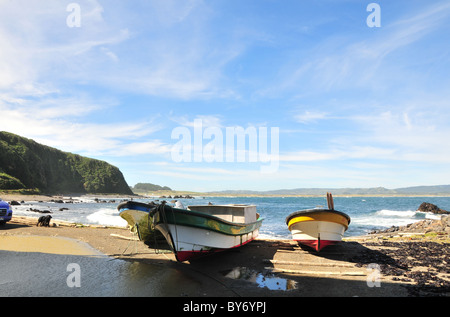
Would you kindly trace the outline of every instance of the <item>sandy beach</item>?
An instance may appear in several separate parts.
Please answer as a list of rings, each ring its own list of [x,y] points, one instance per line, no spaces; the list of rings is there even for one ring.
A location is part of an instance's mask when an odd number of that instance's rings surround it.
[[[140,292],[135,285],[124,292],[122,286],[112,285],[106,293],[96,293],[80,287],[75,296],[135,296],[242,297],[353,296],[380,296],[384,297],[425,296],[450,296],[450,271],[448,267],[450,253],[448,233],[411,233],[398,231],[348,239],[319,253],[306,249],[289,240],[256,240],[243,247],[205,257],[189,263],[178,263],[170,251],[153,249],[136,239],[128,229],[97,226],[83,226],[61,222],[52,222],[52,227],[37,227],[35,218],[15,217],[0,229],[0,262],[19,255],[30,254],[48,255],[63,254],[81,257],[85,260],[102,254],[109,259],[120,261],[122,271],[125,263],[174,273],[178,282],[164,283],[164,292],[156,293],[152,291]],[[11,297],[27,294],[49,296],[47,292],[42,289],[18,294],[10,293]],[[14,280],[0,283],[0,288],[14,284]],[[66,285],[62,281],[60,295],[65,296]],[[108,271],[108,279],[115,273]]]

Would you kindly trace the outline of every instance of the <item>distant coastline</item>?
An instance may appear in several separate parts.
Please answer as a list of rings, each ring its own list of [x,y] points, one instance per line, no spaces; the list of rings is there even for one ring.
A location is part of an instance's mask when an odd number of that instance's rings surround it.
[[[142,193],[144,192],[134,193],[142,197],[158,197],[167,196],[165,197],[184,196],[189,195],[195,197],[325,197],[327,190],[322,194],[275,194],[235,193],[213,192],[203,192],[181,191],[156,191],[152,192]],[[332,193],[334,197],[450,197],[450,193],[445,193],[433,194],[429,193],[407,194],[400,194],[396,193],[386,194],[334,194],[333,189],[328,191]]]
[[[0,199],[11,201],[12,200],[22,200],[27,201],[34,200],[49,201],[53,199],[65,197],[78,197],[82,196],[89,197],[109,197],[113,198],[122,197],[129,197],[130,199],[159,198],[172,199],[190,197],[198,198],[207,197],[325,197],[327,192],[331,192],[334,197],[450,197],[450,185],[440,185],[438,186],[431,186],[413,187],[391,190],[380,187],[375,189],[382,192],[377,192],[372,188],[342,189],[336,188],[320,189],[316,188],[308,189],[277,190],[273,191],[257,191],[233,190],[209,192],[199,192],[183,190],[167,190],[143,191],[133,190],[134,194],[106,193],[92,193],[88,194],[84,193],[62,194],[46,194],[16,190],[0,190]],[[413,189],[412,193],[407,191]],[[417,190],[419,187],[422,191]]]
[[[393,196],[397,197],[400,196],[443,195],[450,195],[450,185],[435,185],[433,186],[419,186],[390,189],[383,187],[359,188],[307,188],[283,189],[263,191],[233,190],[214,192],[214,194],[229,194],[233,195],[242,194],[247,195],[249,194],[267,196],[322,196],[329,192],[336,196],[365,196],[367,197],[372,196],[376,197],[383,196]]]

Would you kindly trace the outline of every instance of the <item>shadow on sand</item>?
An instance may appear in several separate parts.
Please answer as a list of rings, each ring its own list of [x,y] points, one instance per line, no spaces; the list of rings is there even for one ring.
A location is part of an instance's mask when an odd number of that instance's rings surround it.
[[[216,284],[228,290],[223,296],[268,296],[272,297],[277,296],[408,296],[407,284],[400,282],[393,282],[380,276],[380,283],[368,283],[368,277],[371,272],[366,270],[366,265],[372,263],[386,263],[398,267],[395,260],[377,251],[371,250],[356,242],[343,243],[323,250],[319,253],[293,245],[290,241],[257,240],[242,247],[225,251],[198,259],[189,263],[175,263],[179,269],[194,276],[206,278],[212,285]],[[353,273],[347,274],[341,268],[352,271],[358,270],[356,277]],[[323,270],[328,270],[324,275]]]

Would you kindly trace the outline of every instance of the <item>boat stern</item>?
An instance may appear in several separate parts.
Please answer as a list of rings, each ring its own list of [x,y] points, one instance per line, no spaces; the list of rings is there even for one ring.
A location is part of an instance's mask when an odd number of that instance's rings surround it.
[[[292,235],[292,239],[299,243],[310,247],[317,251],[319,251],[328,246],[333,245],[341,241],[345,232],[348,228],[350,221],[350,216],[338,211],[323,209],[319,210],[313,209],[311,210],[298,211],[290,215],[286,218],[286,223]]]

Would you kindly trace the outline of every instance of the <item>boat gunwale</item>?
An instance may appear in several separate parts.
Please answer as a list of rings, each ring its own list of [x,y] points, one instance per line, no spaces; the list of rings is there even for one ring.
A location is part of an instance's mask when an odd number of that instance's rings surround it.
[[[220,222],[230,226],[247,227],[251,225],[254,225],[263,221],[264,219],[257,213],[258,217],[256,221],[247,223],[243,223],[231,222],[216,216],[201,212],[193,210],[189,210],[176,208],[166,205],[164,205],[164,211],[166,207],[178,213],[187,215],[192,216],[196,216],[202,218],[208,218],[212,220]],[[137,211],[147,212],[149,213],[151,209],[156,208],[158,205],[153,206],[145,203],[139,202],[128,201],[128,202],[121,203],[118,207],[119,210],[123,210],[121,212],[132,209],[134,209],[129,207],[125,207],[126,205],[131,204],[135,204],[149,210],[139,210]]]
[[[217,232],[224,235],[231,236],[241,236],[247,234],[256,230],[260,228],[264,219],[260,217],[258,217],[257,221],[248,223],[238,223],[230,222],[218,217],[196,211],[193,211],[175,208],[167,206],[180,215],[191,217],[193,216],[199,218],[204,219],[208,221],[212,220],[219,224],[225,225],[229,230],[222,230],[212,226],[208,225],[204,226],[195,222],[191,223],[185,223],[169,222],[170,224],[183,226],[195,228],[200,230],[213,231]],[[162,223],[161,219],[155,220],[155,226]],[[167,212],[165,208],[163,212]],[[161,213],[158,210],[157,213]]]
[[[158,205],[151,205],[146,203],[134,201],[125,201],[127,202],[123,202],[118,205],[117,208],[119,211],[127,209],[134,209],[127,206],[131,204],[137,205],[141,207],[143,207],[149,211],[157,206]],[[143,211],[145,210],[141,210],[139,211]]]
[[[343,212],[337,210],[327,209],[305,209],[307,210],[302,210],[294,212],[287,216],[285,221],[287,225],[288,225],[291,219],[298,216],[305,216],[316,213],[320,214],[321,213],[331,213],[338,214],[344,217],[348,220],[348,225],[350,225],[351,220],[350,216],[349,216]]]

